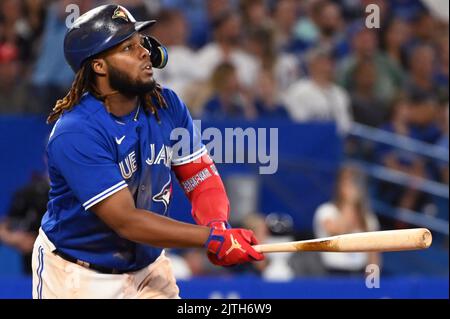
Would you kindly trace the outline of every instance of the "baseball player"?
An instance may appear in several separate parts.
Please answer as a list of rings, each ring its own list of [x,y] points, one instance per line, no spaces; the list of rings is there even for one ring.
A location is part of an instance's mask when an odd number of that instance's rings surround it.
[[[187,108],[174,92],[157,84],[153,77],[152,67],[163,67],[167,61],[167,51],[157,40],[142,34],[156,21],[137,22],[123,6],[105,5],[91,10],[78,18],[65,36],[64,51],[66,59],[77,75],[68,94],[57,102],[48,118],[49,123],[56,121],[47,144],[48,163],[51,186],[48,205],[33,252],[33,298],[179,298],[179,293],[169,259],[165,257],[163,248],[178,247],[206,247],[208,258],[215,265],[226,266],[264,259],[263,255],[251,248],[257,241],[250,230],[233,229],[228,226],[229,204],[222,181],[193,123]],[[179,222],[166,217],[172,194],[172,171],[182,186],[192,205],[192,213],[197,225]],[[178,128],[189,133],[187,138],[172,139],[171,132]]]

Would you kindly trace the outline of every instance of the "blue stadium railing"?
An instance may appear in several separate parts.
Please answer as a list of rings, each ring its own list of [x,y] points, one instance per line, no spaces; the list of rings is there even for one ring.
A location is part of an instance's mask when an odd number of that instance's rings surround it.
[[[382,166],[359,159],[355,159],[350,156],[349,162],[358,167],[368,176],[374,179],[388,182],[407,187],[413,184],[416,189],[438,198],[441,203],[439,217],[424,214],[423,212],[418,212],[410,210],[393,207],[377,198],[372,197],[371,202],[372,206],[378,214],[397,220],[423,227],[427,227],[432,231],[448,236],[449,232],[448,224],[449,186],[429,179],[420,178]],[[448,165],[449,159],[448,149],[440,146],[428,144],[414,139],[357,123],[353,123],[352,127],[347,137],[355,137],[363,140],[367,142],[378,143],[389,145],[395,148],[417,154]]]
[[[425,143],[409,137],[393,133],[380,129],[353,122],[349,134],[375,142],[387,144],[395,147],[401,149],[425,156],[444,161],[448,163],[449,161],[449,154],[447,149],[441,146]]]

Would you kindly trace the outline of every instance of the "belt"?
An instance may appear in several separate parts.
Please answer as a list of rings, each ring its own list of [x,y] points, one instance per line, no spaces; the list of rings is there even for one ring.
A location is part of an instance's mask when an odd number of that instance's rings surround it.
[[[108,274],[121,274],[133,271],[134,270],[120,270],[118,269],[105,267],[97,265],[84,261],[80,260],[69,255],[59,250],[54,250],[53,253],[59,256],[65,260],[70,262],[75,263],[83,267],[97,271],[101,273]]]

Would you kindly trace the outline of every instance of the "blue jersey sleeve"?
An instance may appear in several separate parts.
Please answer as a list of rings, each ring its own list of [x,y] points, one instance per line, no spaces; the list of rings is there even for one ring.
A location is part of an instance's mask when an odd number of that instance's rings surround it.
[[[113,157],[112,151],[109,150],[107,144],[103,145],[99,140],[85,133],[67,133],[59,136],[51,141],[48,146],[49,160],[49,166],[61,175],[67,185],[86,210],[120,190],[128,186],[122,177],[118,166]]]
[[[182,165],[194,161],[207,153],[207,150],[201,139],[201,133],[194,123],[187,107],[179,97],[172,90],[165,89],[167,101],[169,107],[169,111],[173,120],[174,127],[171,133],[171,140],[173,149],[172,166]]]

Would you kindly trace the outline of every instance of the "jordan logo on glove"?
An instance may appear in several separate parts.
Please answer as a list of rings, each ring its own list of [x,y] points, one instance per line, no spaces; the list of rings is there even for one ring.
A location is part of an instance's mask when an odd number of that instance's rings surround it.
[[[243,252],[246,253],[246,252],[239,243],[236,239],[234,239],[233,235],[230,235],[231,239],[231,246],[225,253],[225,255],[228,255],[232,250],[237,249],[238,249]]]
[[[239,229],[212,227],[209,238],[205,244],[207,248],[207,254],[208,258],[214,265],[227,266],[231,266],[253,261],[259,261],[264,259],[264,255],[253,249],[252,245],[256,245],[258,243],[252,231],[244,229]]]

